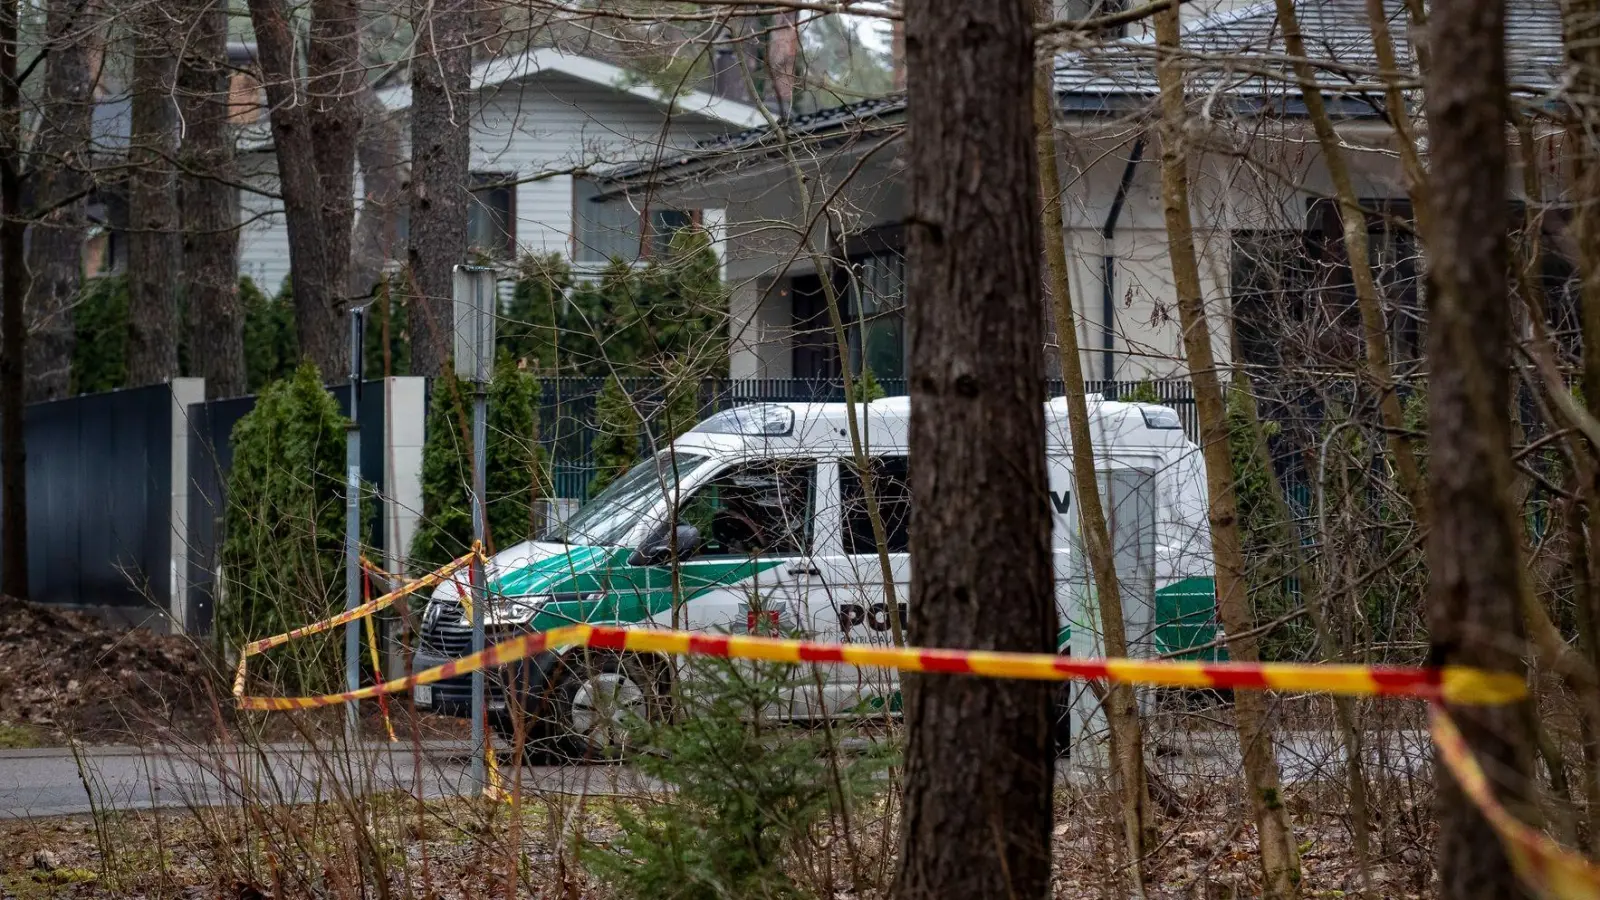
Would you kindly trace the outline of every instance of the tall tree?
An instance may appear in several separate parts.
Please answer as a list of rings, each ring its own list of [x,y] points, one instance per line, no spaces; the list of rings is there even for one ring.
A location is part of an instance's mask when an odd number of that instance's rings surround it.
[[[229,126],[229,76],[226,57],[227,11],[226,0],[189,0],[180,8],[186,37],[178,74],[178,94],[184,125],[181,149],[180,203],[183,217],[182,256],[188,305],[189,344],[196,374],[205,378],[209,397],[237,397],[247,391],[244,345],[244,312],[238,289],[236,195],[228,180],[233,171],[233,149]]]
[[[1497,0],[1436,0],[1432,8],[1431,65],[1425,75],[1433,219],[1428,237],[1431,275],[1429,414],[1431,454],[1428,491],[1433,507],[1427,551],[1430,575],[1429,620],[1432,663],[1524,673],[1524,624],[1518,608],[1520,552],[1514,517],[1509,384],[1510,301],[1508,295],[1507,195],[1505,5]],[[1440,897],[1448,899],[1527,897],[1491,827],[1452,780],[1445,777],[1438,788]],[[1523,706],[1452,707],[1460,729],[1510,807],[1526,811],[1532,775],[1531,711]]]
[[[151,4],[138,8],[135,23],[128,185],[129,196],[128,269],[129,308],[127,365],[129,387],[160,383],[178,375],[178,342],[180,325],[178,203],[174,161],[177,144],[177,117],[174,99],[177,58],[170,19],[159,5]]]
[[[1172,3],[1155,14],[1155,38],[1162,53],[1156,66],[1160,91],[1162,204],[1186,356],[1194,387],[1206,468],[1218,612],[1227,635],[1230,657],[1239,662],[1257,662],[1259,649],[1246,592],[1245,566],[1225,404],[1213,352],[1212,337],[1200,281],[1190,204],[1185,91],[1179,53],[1179,7]],[[1266,898],[1296,897],[1300,878],[1298,853],[1285,807],[1264,697],[1257,691],[1239,691],[1235,697],[1236,726],[1252,811],[1258,828]]]
[[[452,266],[465,260],[468,236],[468,175],[472,105],[469,100],[471,58],[470,35],[474,5],[472,0],[441,0],[418,6],[423,18],[415,23],[419,53],[412,64],[410,238],[408,258],[413,285],[409,306],[413,375],[435,375],[442,371],[451,353],[452,320],[451,316]]]
[[[400,253],[399,226],[405,198],[406,165],[403,151],[404,136],[394,114],[386,110],[370,84],[362,84],[357,99],[362,115],[362,125],[356,155],[361,176],[363,197],[356,223],[348,279],[348,294],[353,297],[369,295],[382,276],[385,265]]]
[[[365,76],[360,65],[360,8],[356,0],[310,0],[303,78],[287,0],[247,0],[267,97],[294,279],[295,322],[301,351],[327,377],[338,377],[349,365],[349,344],[345,319],[354,214],[354,162],[362,118],[357,100]]]
[[[28,567],[24,413],[24,377],[26,346],[24,299],[28,283],[25,253],[25,221],[22,208],[23,200],[21,89],[18,68],[19,3],[14,0],[0,0],[0,542],[0,594],[26,598],[29,581]]]
[[[1124,609],[1108,518],[1100,495],[1069,274],[1066,244],[1053,85],[1054,56],[1041,58],[1033,89],[1033,108],[1038,137],[1046,286],[1058,343],[1058,360],[1067,409],[1072,452],[1075,507],[1095,586],[1104,651],[1109,658],[1129,656]],[[1156,840],[1143,752],[1142,732],[1136,696],[1129,685],[1110,685],[1104,707],[1109,726],[1109,747],[1115,764],[1128,854],[1128,867],[1136,895],[1143,895],[1144,857]],[[1048,22],[1054,17],[1051,0],[1036,3],[1040,20]]]
[[[914,496],[922,497],[912,535],[912,640],[930,646],[1053,652],[1057,633],[1044,450],[1040,213],[1033,113],[1032,1],[922,0],[906,7],[906,52],[908,67],[909,217],[909,316]],[[1049,722],[1053,685],[939,675],[907,677],[905,796],[896,888],[897,897],[1042,898],[1049,892],[1053,768]]]
[[[64,398],[70,390],[74,339],[74,307],[82,282],[82,252],[87,223],[84,197],[90,182],[89,153],[92,100],[91,46],[95,40],[94,4],[89,0],[52,0],[46,14],[45,78],[38,128],[30,154],[32,206],[39,215],[30,228],[27,252],[28,269],[32,276],[27,297],[26,322],[30,336],[27,359],[27,399],[31,402]]]

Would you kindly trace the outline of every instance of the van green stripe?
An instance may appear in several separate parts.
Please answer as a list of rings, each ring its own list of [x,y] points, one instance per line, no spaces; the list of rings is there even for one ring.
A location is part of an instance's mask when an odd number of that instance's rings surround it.
[[[639,567],[626,564],[631,551],[625,548],[574,547],[567,552],[505,574],[493,582],[494,592],[511,597],[529,597],[554,594],[596,595],[594,599],[574,599],[543,603],[530,624],[535,631],[579,622],[635,624],[670,611],[674,592],[671,569],[658,566]],[[731,586],[777,567],[781,561],[768,559],[693,560],[679,566],[679,585],[686,603],[719,588]]]

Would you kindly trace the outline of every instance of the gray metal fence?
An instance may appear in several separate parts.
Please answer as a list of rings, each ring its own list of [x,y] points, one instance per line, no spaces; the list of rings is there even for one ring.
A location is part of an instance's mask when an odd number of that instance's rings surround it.
[[[172,512],[182,486],[174,484],[174,443],[183,426],[176,420],[182,405],[173,398],[194,385],[177,384],[147,387],[27,405],[25,415],[30,599],[48,604],[85,609],[115,620],[137,623],[159,618],[166,610],[174,580],[180,577],[172,562],[182,537],[174,535]]]

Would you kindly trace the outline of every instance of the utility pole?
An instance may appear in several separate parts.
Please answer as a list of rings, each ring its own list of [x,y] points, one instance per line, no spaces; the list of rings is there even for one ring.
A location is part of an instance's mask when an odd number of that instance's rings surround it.
[[[473,383],[472,525],[475,547],[483,548],[486,532],[486,410],[487,386],[492,375],[496,297],[494,270],[488,267],[456,265],[453,274],[455,353],[455,368],[458,379]],[[486,787],[486,674],[480,667],[472,673],[471,695],[472,783],[479,793]],[[485,649],[485,608],[488,602],[486,570],[482,556],[478,554],[472,562],[472,637],[471,650],[475,655]]]
[[[353,307],[350,311],[350,356],[349,379],[350,411],[346,428],[347,472],[346,497],[347,516],[345,542],[346,568],[346,610],[353,609],[362,603],[360,588],[360,497],[361,483],[359,411],[362,383],[363,331],[365,307]],[[346,690],[359,689],[360,628],[357,620],[345,625],[345,648]],[[354,747],[360,740],[359,701],[346,703],[346,729],[349,744]]]

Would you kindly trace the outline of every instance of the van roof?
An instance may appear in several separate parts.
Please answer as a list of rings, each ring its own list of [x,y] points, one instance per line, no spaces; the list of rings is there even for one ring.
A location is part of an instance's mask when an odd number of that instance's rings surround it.
[[[714,415],[678,440],[679,446],[712,449],[799,448],[849,444],[849,404],[842,402],[781,402],[749,404]],[[1090,417],[1097,444],[1124,447],[1177,447],[1188,442],[1172,410],[1158,405],[1111,401],[1098,394],[1087,394]],[[857,424],[869,444],[884,447],[907,447],[911,406],[909,396],[895,396],[856,406]],[[734,427],[736,416],[757,414],[759,408],[792,415],[792,423],[785,433],[737,433],[726,429]],[[1062,396],[1049,399],[1045,407],[1046,429],[1050,446],[1069,446],[1066,398]]]

